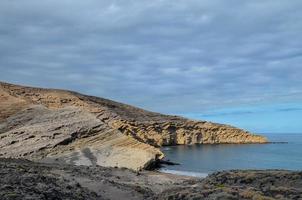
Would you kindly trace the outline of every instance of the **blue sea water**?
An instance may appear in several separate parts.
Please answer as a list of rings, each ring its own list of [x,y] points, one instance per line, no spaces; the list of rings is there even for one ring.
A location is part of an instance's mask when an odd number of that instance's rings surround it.
[[[170,173],[197,176],[203,177],[210,173],[217,171],[236,169],[277,169],[298,170],[302,170],[302,134],[283,134],[278,133],[274,134],[262,134],[268,138],[270,142],[288,142],[286,143],[254,144],[228,144],[206,145],[198,145],[186,146],[182,145],[170,147],[163,147],[163,151],[165,154],[167,159],[174,162],[180,163],[180,165],[169,166],[165,166],[161,171]]]

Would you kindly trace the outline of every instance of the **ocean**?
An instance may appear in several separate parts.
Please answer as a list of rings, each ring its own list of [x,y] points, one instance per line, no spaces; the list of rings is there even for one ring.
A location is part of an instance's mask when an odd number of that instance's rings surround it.
[[[181,165],[166,166],[160,169],[160,171],[176,174],[193,176],[204,177],[211,173],[217,171],[237,169],[275,169],[298,170],[302,170],[302,134],[286,134],[276,133],[274,134],[260,134],[267,137],[270,142],[277,142],[268,144],[228,144],[202,145],[195,145],[187,146],[183,145],[167,147],[163,147],[162,150],[165,154],[167,159],[173,162],[179,163]],[[287,142],[285,143],[278,143],[278,142]]]

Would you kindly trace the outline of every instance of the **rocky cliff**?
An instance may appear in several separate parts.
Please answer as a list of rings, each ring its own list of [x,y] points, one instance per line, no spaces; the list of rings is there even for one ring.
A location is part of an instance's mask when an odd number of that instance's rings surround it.
[[[0,82],[0,156],[5,157],[23,157],[34,160],[55,161],[83,165],[94,165],[123,167],[135,169],[146,168],[157,159],[161,159],[164,155],[157,147],[165,145],[190,144],[239,143],[263,143],[267,142],[266,138],[252,134],[243,130],[230,126],[203,121],[195,121],[176,116],[172,116],[151,112],[128,105],[97,97],[83,95],[75,92],[59,90],[34,88],[14,85]]]

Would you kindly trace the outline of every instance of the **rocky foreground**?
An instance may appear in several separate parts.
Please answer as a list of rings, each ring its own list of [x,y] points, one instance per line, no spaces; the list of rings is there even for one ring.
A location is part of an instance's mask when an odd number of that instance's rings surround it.
[[[172,175],[157,172],[147,171],[143,171],[139,173],[127,169],[109,168],[97,166],[78,166],[62,164],[55,164],[35,163],[30,161],[17,159],[2,159],[0,161],[0,194],[1,200],[23,200],[27,199],[34,200],[50,200],[54,199],[59,200],[85,200],[108,199],[116,200],[125,199],[133,200],[148,199],[168,200],[177,199],[201,199],[214,200],[218,199],[235,200],[233,199],[253,200],[257,199],[262,200],[280,199],[284,200],[289,199],[302,200],[302,172],[270,170],[262,171],[254,171],[250,170],[242,171],[228,171],[215,173],[204,179]]]
[[[123,167],[136,170],[149,168],[157,161],[163,158],[163,154],[158,147],[167,145],[188,144],[245,143],[267,143],[266,138],[231,126],[203,121],[195,121],[176,116],[165,115],[148,111],[102,98],[84,95],[75,92],[59,90],[27,87],[0,82],[0,157],[26,158],[30,160],[65,163],[92,166]]]

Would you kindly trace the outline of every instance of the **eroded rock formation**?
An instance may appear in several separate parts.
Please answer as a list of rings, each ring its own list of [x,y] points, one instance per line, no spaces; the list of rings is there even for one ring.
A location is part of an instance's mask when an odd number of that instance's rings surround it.
[[[146,168],[155,160],[163,158],[163,154],[157,147],[165,145],[190,144],[239,143],[263,143],[267,142],[266,138],[230,126],[203,121],[195,121],[176,116],[163,115],[105,99],[81,94],[69,91],[24,87],[0,82],[0,155],[4,157],[23,157],[31,159],[55,160],[75,164],[125,167],[135,169]]]

